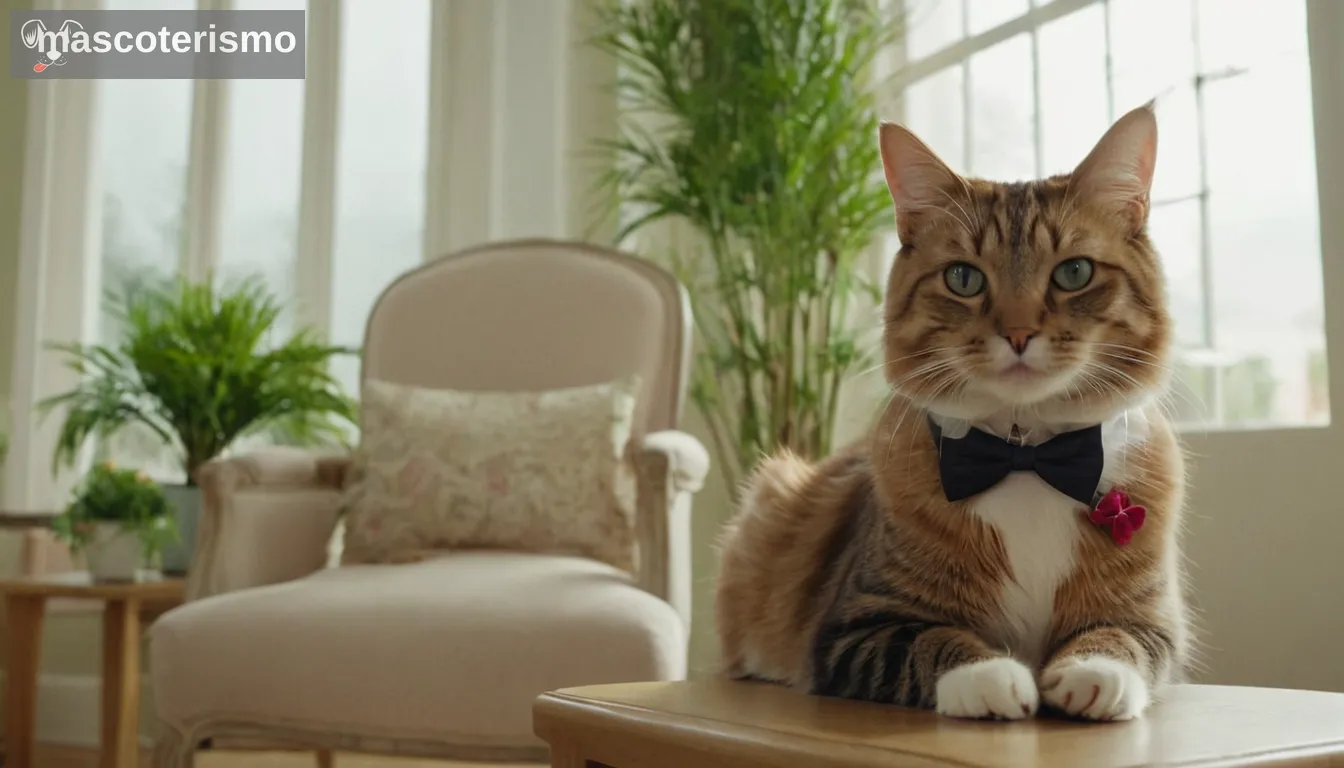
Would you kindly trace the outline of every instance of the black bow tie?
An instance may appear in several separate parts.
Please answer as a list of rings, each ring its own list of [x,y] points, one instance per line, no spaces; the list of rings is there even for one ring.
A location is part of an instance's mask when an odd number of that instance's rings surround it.
[[[930,418],[929,425],[939,452],[939,467],[944,492],[948,501],[958,501],[988,490],[1014,471],[1033,471],[1048,484],[1066,495],[1090,507],[1099,484],[1104,464],[1101,425],[1060,434],[1038,445],[1021,445],[973,428],[961,439],[943,438],[941,429]]]

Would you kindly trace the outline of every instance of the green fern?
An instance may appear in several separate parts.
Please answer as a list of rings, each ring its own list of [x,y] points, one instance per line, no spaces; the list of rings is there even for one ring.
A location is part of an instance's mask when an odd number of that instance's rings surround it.
[[[356,406],[329,371],[328,362],[338,354],[355,354],[357,350],[321,343],[310,329],[301,329],[273,347],[269,343],[283,307],[258,278],[249,278],[227,288],[217,288],[213,280],[194,282],[181,278],[165,283],[142,283],[108,296],[110,315],[120,328],[121,341],[114,345],[54,344],[49,347],[63,354],[69,367],[81,376],[77,387],[38,403],[43,417],[58,409],[65,411],[53,460],[53,469],[72,464],[90,439],[104,440],[133,425],[144,426],[177,451],[189,483],[194,485],[196,470],[243,437],[263,432],[285,434],[294,443],[342,442],[345,437],[344,423],[353,423]]]

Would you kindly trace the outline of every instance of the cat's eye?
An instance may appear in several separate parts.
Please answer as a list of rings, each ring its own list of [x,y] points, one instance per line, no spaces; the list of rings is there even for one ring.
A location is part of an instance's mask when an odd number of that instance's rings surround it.
[[[1059,264],[1052,273],[1052,282],[1060,289],[1066,291],[1076,291],[1081,289],[1089,283],[1093,275],[1094,265],[1090,259],[1084,258],[1073,258]]]
[[[977,295],[984,291],[986,283],[985,274],[979,269],[968,264],[958,263],[945,268],[944,279],[948,288],[956,295],[969,298]]]

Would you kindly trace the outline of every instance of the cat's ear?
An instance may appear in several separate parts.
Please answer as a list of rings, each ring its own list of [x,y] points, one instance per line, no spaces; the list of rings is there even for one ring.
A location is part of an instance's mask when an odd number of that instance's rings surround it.
[[[1150,194],[1157,152],[1157,126],[1154,101],[1150,102],[1129,112],[1116,121],[1071,175],[1070,187],[1081,198],[1125,216],[1135,232],[1141,229],[1147,221]]]
[[[899,236],[903,242],[910,242],[909,234],[914,220],[920,212],[929,209],[940,209],[949,204],[948,199],[954,189],[962,189],[962,181],[929,147],[909,130],[895,123],[882,122],[879,131],[879,143],[885,177],[895,208]]]

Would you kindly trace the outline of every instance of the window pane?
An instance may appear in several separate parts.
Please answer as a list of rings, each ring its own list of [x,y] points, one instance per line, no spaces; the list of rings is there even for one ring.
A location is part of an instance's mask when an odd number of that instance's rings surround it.
[[[337,344],[361,345],[368,312],[379,293],[396,277],[422,261],[428,101],[430,4],[427,0],[346,0],[343,5],[343,39],[361,43],[342,47],[340,107],[336,189],[331,338]],[[358,360],[346,357],[339,360],[337,370],[350,391],[356,391]],[[396,77],[388,77],[388,50],[397,51]]]
[[[1112,59],[1116,116],[1121,114],[1179,85],[1189,85],[1193,82],[1195,58],[1190,0],[1110,0],[1110,43]]]
[[[1201,65],[1205,71],[1216,71],[1231,67],[1244,67],[1300,50],[1306,33],[1305,3],[1300,0],[1239,0],[1235,12],[1228,12],[1227,0],[1198,0],[1197,7]]]
[[[234,80],[229,83],[223,162],[222,206],[219,233],[218,274],[225,282],[258,274],[287,309],[293,304],[302,150],[304,80],[254,80]],[[282,8],[306,11],[306,3],[271,0],[248,0],[234,3],[238,10]],[[278,335],[284,335],[293,318],[287,311],[276,324]]]
[[[97,84],[99,105],[98,140],[102,169],[103,206],[101,246],[102,281],[105,288],[118,291],[126,282],[150,276],[168,277],[177,271],[181,257],[193,83],[188,80],[100,80]],[[106,342],[119,338],[120,331],[114,320],[105,314],[101,333]]]
[[[1043,168],[1045,174],[1068,172],[1082,160],[1108,127],[1108,92],[1106,86],[1105,29],[1104,8],[1100,5],[1093,5],[1043,26],[1038,35],[1040,71],[1039,76],[1041,101]]]
[[[933,149],[944,161],[958,171],[965,171],[964,73],[962,66],[953,66],[916,83],[905,90],[905,124]]]
[[[1036,175],[1033,82],[1033,67],[1030,36],[1022,34],[972,56],[970,62],[972,101],[972,125],[971,174],[998,181],[1011,181],[1032,178]]]
[[[1206,93],[1207,139],[1210,173],[1210,216],[1218,348],[1238,358],[1238,366],[1224,371],[1225,421],[1300,423],[1328,420],[1328,403],[1310,393],[1324,384],[1324,370],[1316,371],[1314,361],[1325,351],[1316,169],[1309,68],[1303,28],[1297,54],[1259,63],[1243,75],[1209,82]],[[1233,383],[1258,398],[1253,403],[1235,402],[1227,377],[1235,377]]]
[[[1201,212],[1199,199],[1192,199],[1170,204],[1153,206],[1149,221],[1149,235],[1162,260],[1168,284],[1168,301],[1176,326],[1176,341],[1183,346],[1199,347],[1205,345],[1204,322],[1204,296],[1201,268]]]
[[[121,292],[134,285],[169,279],[179,271],[185,242],[186,173],[189,160],[193,89],[191,80],[102,80],[95,81],[97,118],[95,140],[99,157],[102,206],[100,249],[101,284],[104,291]],[[101,454],[142,469],[166,481],[179,481],[183,476],[173,451],[148,429],[129,428],[98,448]],[[106,3],[108,9],[138,8],[192,10],[195,2],[116,0]],[[100,313],[99,336],[102,343],[115,344],[122,337],[123,327],[104,305]]]
[[[1024,14],[1028,11],[1028,0],[967,0],[970,34],[976,34],[991,29]]]
[[[962,0],[909,0],[905,17],[906,31],[907,58],[912,61],[919,60],[960,40],[963,36]]]
[[[1215,405],[1216,399],[1214,384],[1217,367],[1210,363],[1215,356],[1204,350],[1179,350],[1176,356],[1170,390],[1166,403],[1170,417],[1179,426],[1202,426],[1216,421]]]
[[[1201,190],[1200,129],[1195,91],[1192,86],[1183,86],[1159,99],[1155,105],[1159,128],[1159,147],[1151,194],[1153,199],[1160,202],[1199,194]],[[1124,113],[1117,108],[1116,117]]]
[[[104,290],[117,291],[137,282],[170,277],[178,271],[183,250],[183,230],[192,102],[192,82],[188,80],[99,80],[95,84],[98,114],[96,139],[100,158],[102,195],[101,278]],[[103,310],[100,323],[100,336],[104,342],[114,342],[122,332],[116,319]]]

